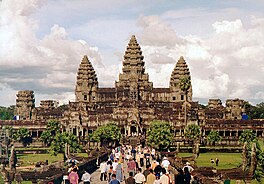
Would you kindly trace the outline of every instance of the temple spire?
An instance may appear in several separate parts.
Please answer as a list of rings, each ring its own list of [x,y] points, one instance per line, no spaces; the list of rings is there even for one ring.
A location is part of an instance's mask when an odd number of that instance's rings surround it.
[[[93,100],[95,96],[95,91],[96,91],[98,87],[98,83],[97,76],[91,62],[89,60],[87,56],[88,55],[85,55],[82,60],[78,70],[77,77],[76,90],[75,88],[76,101],[80,101],[89,102]]]
[[[124,57],[123,64],[122,73],[119,74],[119,80],[120,81],[116,82],[116,87],[125,88],[129,89],[131,91],[136,91],[140,88],[143,89],[145,88],[152,89],[153,85],[150,81],[149,83],[149,77],[147,73],[145,73],[145,66],[144,57],[141,50],[140,46],[137,41],[135,35],[132,35],[125,52]]]
[[[184,93],[180,90],[180,88],[178,84],[181,79],[186,78],[190,80],[191,82],[191,77],[190,72],[188,66],[185,61],[184,57],[182,56],[181,56],[175,66],[173,71],[171,75],[170,82],[170,88],[172,92],[177,92],[177,94],[173,95],[177,97],[176,99],[183,99],[179,96],[183,95],[180,93]],[[189,100],[193,99],[192,98],[192,87],[190,87],[187,95]]]

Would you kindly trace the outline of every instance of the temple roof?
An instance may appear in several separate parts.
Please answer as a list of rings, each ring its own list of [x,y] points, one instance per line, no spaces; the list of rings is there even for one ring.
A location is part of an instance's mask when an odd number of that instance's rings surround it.
[[[174,69],[171,75],[170,82],[170,86],[176,86],[180,79],[185,78],[191,79],[190,72],[188,66],[185,61],[182,55],[176,64]]]
[[[97,76],[91,62],[89,60],[87,56],[85,55],[82,60],[78,70],[77,77],[77,85],[80,84],[85,81],[89,83],[95,83],[97,86],[98,84]]]

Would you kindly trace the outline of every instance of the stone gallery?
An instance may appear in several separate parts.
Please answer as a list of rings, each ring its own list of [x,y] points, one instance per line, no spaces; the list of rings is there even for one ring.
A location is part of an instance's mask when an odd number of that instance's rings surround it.
[[[244,129],[253,129],[256,133],[258,137],[264,137],[263,130],[264,128],[262,120],[246,120],[244,107],[246,101],[239,99],[228,99],[224,107],[220,99],[210,99],[207,106],[203,107],[192,100],[192,92],[191,77],[189,69],[184,57],[180,57],[171,73],[170,82],[168,88],[153,88],[153,82],[149,81],[149,76],[145,71],[145,64],[141,49],[134,34],[129,42],[124,55],[122,73],[119,74],[118,81],[115,80],[114,87],[104,88],[100,88],[96,72],[93,67],[87,56],[84,56],[79,66],[75,90],[75,101],[59,107],[57,102],[53,100],[42,100],[39,107],[35,107],[35,99],[33,91],[19,91],[17,95],[15,113],[19,120],[5,121],[1,121],[1,126],[7,125],[11,125],[16,129],[20,127],[26,127],[30,129],[33,137],[38,138],[46,126],[48,120],[52,119],[56,119],[60,122],[62,131],[69,131],[83,139],[99,126],[114,122],[121,128],[121,132],[124,137],[137,136],[144,136],[148,127],[151,122],[156,120],[169,122],[172,127],[176,141],[182,141],[184,138],[184,130],[187,125],[192,124],[197,124],[201,127],[202,135],[207,135],[212,130],[217,130],[223,138],[221,144],[237,144],[238,137]],[[185,84],[185,88],[181,86]]]

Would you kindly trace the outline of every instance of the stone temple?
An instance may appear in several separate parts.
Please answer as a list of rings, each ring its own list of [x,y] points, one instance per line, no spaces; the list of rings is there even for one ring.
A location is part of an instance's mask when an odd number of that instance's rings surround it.
[[[202,108],[198,103],[192,100],[192,87],[191,84],[187,91],[182,91],[179,84],[180,80],[184,78],[191,81],[191,75],[187,64],[184,58],[180,57],[171,73],[170,82],[168,88],[154,88],[153,83],[149,80],[149,76],[145,71],[145,63],[140,46],[137,41],[133,34],[129,42],[124,55],[122,73],[120,73],[112,88],[100,88],[96,72],[93,67],[87,56],[84,56],[79,66],[75,89],[75,101],[63,106],[58,106],[57,102],[53,100],[42,100],[39,107],[35,107],[34,91],[19,91],[17,95],[16,113],[20,118],[20,120],[6,121],[1,121],[1,126],[8,125],[12,125],[16,128],[23,127],[27,127],[31,130],[32,134],[37,139],[45,128],[46,124],[49,119],[57,119],[61,124],[62,131],[69,131],[83,139],[99,126],[112,122],[116,122],[120,128],[124,137],[128,137],[132,135],[145,135],[150,122],[157,120],[170,122],[175,136],[175,140],[180,141],[184,139],[184,130],[187,124],[197,124],[201,127],[202,135],[206,135],[212,130],[217,130],[223,138],[222,141],[228,144],[236,143],[240,134],[245,129],[253,129],[259,137],[263,137],[264,121],[260,120],[242,120],[242,115],[245,111],[244,106],[246,101],[239,99],[230,99],[226,101],[226,106],[223,106],[220,99],[209,99],[207,108]]]

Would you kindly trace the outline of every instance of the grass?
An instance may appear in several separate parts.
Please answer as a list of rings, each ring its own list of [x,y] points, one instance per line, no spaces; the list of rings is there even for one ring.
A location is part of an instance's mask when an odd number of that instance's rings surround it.
[[[216,153],[210,152],[212,153],[201,153],[198,158],[197,161],[197,166],[202,167],[208,167],[213,166],[218,169],[228,169],[235,168],[239,167],[242,163],[242,160],[241,153]],[[219,165],[217,166],[211,164],[210,160],[211,158],[213,159],[218,158],[219,160]],[[179,156],[183,157],[190,156],[193,154],[187,153],[180,153]]]
[[[39,161],[44,161],[44,163],[47,159],[49,163],[53,163],[57,161],[63,160],[63,154],[59,154],[56,156],[52,156],[49,154],[17,154],[18,159],[18,163],[21,163],[20,167],[21,166],[27,166],[34,165]]]
[[[88,158],[88,154],[86,153],[77,153],[77,156],[80,157]]]

